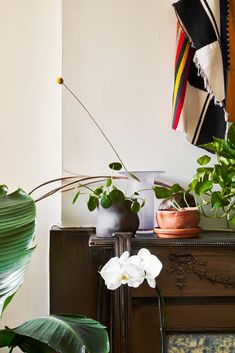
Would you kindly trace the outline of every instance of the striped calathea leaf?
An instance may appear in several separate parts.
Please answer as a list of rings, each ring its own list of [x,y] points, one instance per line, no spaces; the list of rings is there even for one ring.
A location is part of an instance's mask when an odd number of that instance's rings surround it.
[[[9,303],[16,292],[21,285],[26,271],[31,258],[34,247],[33,242],[35,227],[36,208],[33,199],[21,189],[9,194],[6,185],[1,185],[0,188],[0,317],[5,308]]]

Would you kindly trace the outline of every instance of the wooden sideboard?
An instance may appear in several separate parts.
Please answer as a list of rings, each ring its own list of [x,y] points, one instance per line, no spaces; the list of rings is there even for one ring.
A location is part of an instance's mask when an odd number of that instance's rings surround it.
[[[151,237],[133,238],[129,233],[120,233],[107,239],[95,237],[95,228],[61,228],[54,226],[50,233],[50,313],[78,313],[98,320],[107,326],[110,334],[112,353],[150,353],[159,351],[159,323],[156,292],[145,283],[136,289],[130,289],[126,285],[115,291],[108,291],[98,273],[99,268],[112,256],[119,255],[125,250],[129,250],[132,254],[136,254],[140,248],[148,248],[150,252],[159,257],[163,264],[163,269],[157,280],[166,304],[166,328],[168,334],[191,333],[235,333],[235,233],[218,232],[204,232],[200,238],[179,240],[159,239]]]

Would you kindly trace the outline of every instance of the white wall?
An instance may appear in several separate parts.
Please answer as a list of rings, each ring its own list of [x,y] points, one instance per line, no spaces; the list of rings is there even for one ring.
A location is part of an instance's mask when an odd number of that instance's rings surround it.
[[[1,73],[0,96],[0,147],[1,153],[0,176],[0,184],[5,183],[13,190],[19,186],[29,191],[38,184],[61,174],[61,92],[55,81],[56,76],[61,73],[61,2],[57,0],[14,0],[8,1],[0,0],[0,42],[1,50],[0,61]],[[48,313],[48,252],[49,230],[52,224],[60,221],[60,196],[56,197],[38,203],[38,225],[36,243],[38,244],[24,284],[4,314],[1,326],[6,324],[10,326],[18,324],[29,318]]]
[[[175,46],[176,18],[170,1],[157,0],[63,0],[63,75],[66,82],[78,95],[106,132],[125,162],[129,170],[165,170],[164,181],[176,181],[187,184],[195,172],[196,158],[204,152],[188,143],[182,134],[171,130],[171,108]],[[85,174],[96,174],[100,172],[108,172],[106,166],[116,158],[104,139],[72,97],[63,91],[63,166],[64,170]],[[66,194],[63,198],[63,224],[85,225],[94,224],[94,217],[84,210],[84,204],[80,206],[71,204],[72,194]]]

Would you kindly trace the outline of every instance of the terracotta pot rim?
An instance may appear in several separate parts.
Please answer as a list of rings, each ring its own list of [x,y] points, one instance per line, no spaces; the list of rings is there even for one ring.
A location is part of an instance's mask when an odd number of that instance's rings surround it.
[[[167,238],[171,239],[176,238],[194,238],[199,236],[199,234],[204,230],[200,227],[192,228],[171,229],[163,229],[156,227],[155,226],[154,231],[159,238]]]
[[[170,233],[174,234],[187,233],[195,233],[202,232],[203,229],[201,227],[185,228],[176,228],[178,229],[171,228],[173,229],[167,228],[163,228],[155,227],[154,230],[155,233]]]
[[[165,209],[158,209],[157,212],[178,212],[176,213],[181,212],[197,211],[199,212],[198,208],[196,207],[189,207],[181,208],[180,210],[176,210],[178,209],[171,207],[173,208]]]

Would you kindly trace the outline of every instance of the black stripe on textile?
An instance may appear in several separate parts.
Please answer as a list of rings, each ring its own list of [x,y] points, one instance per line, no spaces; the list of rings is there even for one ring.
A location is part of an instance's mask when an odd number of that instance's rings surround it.
[[[227,35],[228,17],[229,7],[228,0],[222,0],[220,1],[220,5],[221,33],[221,47],[223,63],[224,77],[225,90],[227,87],[227,72],[229,63],[228,60],[228,39]]]
[[[212,11],[207,1],[208,0],[202,0],[207,8],[208,12],[209,12],[211,17],[214,24],[214,26],[216,29],[217,38],[220,39],[220,34],[217,24],[216,20]]]
[[[198,146],[199,145],[213,141],[213,137],[221,138],[225,138],[226,126],[226,122],[225,120],[223,108],[217,105],[215,105],[213,99],[211,99],[201,127],[199,135],[197,140],[194,144]]]
[[[192,144],[196,144],[196,137],[198,133],[198,131],[200,127],[201,122],[205,113],[205,110],[207,106],[208,102],[208,101],[210,98],[210,94],[208,93],[203,106],[200,116],[197,126],[195,131],[194,136],[192,140]]]
[[[204,81],[202,77],[203,76],[198,76],[198,70],[194,62],[192,61],[190,66],[188,78],[188,83],[189,81],[190,85],[203,91],[207,92],[207,89],[206,91]]]
[[[186,31],[190,37],[196,49],[199,49],[217,40],[217,37],[212,24],[205,10],[202,5],[200,0],[195,0],[191,1],[187,0],[180,0],[173,5],[180,20]]]
[[[184,38],[184,41],[179,55],[177,63],[175,69],[175,76],[177,76],[178,70],[182,60],[182,58],[185,52],[185,49],[188,43],[188,39]]]

